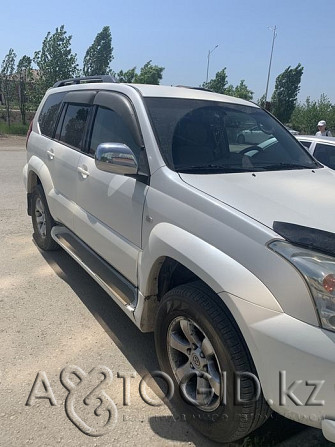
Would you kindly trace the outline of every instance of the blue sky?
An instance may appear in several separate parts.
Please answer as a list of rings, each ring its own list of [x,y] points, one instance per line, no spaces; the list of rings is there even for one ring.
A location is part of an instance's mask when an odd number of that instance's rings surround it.
[[[35,51],[41,49],[42,43],[48,31],[54,32],[63,23],[68,34],[72,36],[72,51],[77,53],[80,68],[87,49],[103,26],[110,26],[114,48],[112,66],[116,72],[137,66],[138,69],[151,59],[152,63],[165,67],[162,84],[173,85],[181,84],[198,86],[206,80],[207,59],[208,51],[219,45],[210,56],[209,79],[213,78],[217,72],[226,66],[229,84],[237,85],[242,78],[253,92],[255,101],[265,92],[273,32],[267,27],[277,25],[278,33],[275,43],[269,89],[269,96],[273,90],[276,76],[289,66],[295,67],[300,61],[304,68],[299,99],[304,102],[307,96],[317,100],[323,92],[335,104],[334,74],[335,58],[335,0],[324,0],[320,2],[313,0],[176,0],[165,1],[143,0],[114,0],[86,2],[76,0],[51,2],[38,0],[23,3],[7,2],[2,9],[0,31],[0,62],[12,47],[17,54],[17,61],[25,54],[32,57]]]

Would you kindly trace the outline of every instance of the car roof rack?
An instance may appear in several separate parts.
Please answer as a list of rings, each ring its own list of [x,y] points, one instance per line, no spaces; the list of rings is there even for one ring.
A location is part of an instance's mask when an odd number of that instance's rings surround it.
[[[92,76],[80,77],[63,80],[56,82],[53,86],[53,88],[59,87],[76,84],[93,83],[97,83],[101,82],[106,83],[114,83],[117,81],[116,80],[113,76],[109,75],[95,75],[97,76]]]

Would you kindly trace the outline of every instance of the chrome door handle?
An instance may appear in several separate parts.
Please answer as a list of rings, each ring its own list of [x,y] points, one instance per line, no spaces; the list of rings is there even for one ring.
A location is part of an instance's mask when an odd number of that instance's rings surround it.
[[[54,154],[54,150],[52,149],[51,149],[47,151],[47,153],[49,157],[50,160],[53,160],[55,156]]]
[[[85,180],[89,175],[89,172],[84,168],[80,167],[77,168],[78,171]]]

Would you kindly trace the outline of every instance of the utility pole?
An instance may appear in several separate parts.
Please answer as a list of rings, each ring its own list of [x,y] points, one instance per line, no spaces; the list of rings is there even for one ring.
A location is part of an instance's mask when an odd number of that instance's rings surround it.
[[[208,81],[209,69],[210,56],[218,46],[218,43],[213,49],[208,51],[208,55],[207,57],[208,59],[207,64],[207,68],[206,83],[207,85]]]
[[[276,24],[273,28],[271,27],[268,28],[273,31],[273,35],[271,52],[269,64],[267,82],[266,86],[265,99],[265,109],[267,105],[267,99],[269,83],[271,68],[274,45],[274,42],[277,35],[276,29],[277,30]]]

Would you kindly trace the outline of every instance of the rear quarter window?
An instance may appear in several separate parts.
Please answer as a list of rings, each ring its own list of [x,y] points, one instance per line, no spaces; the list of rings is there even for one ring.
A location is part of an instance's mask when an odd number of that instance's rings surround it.
[[[54,132],[55,127],[60,109],[63,99],[65,95],[65,92],[58,92],[60,93],[50,94],[46,100],[42,108],[41,112],[39,116],[38,121],[42,135],[49,136],[47,137],[52,137]]]

